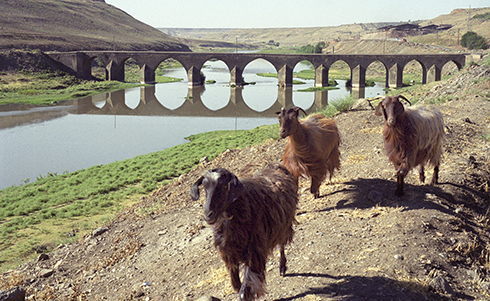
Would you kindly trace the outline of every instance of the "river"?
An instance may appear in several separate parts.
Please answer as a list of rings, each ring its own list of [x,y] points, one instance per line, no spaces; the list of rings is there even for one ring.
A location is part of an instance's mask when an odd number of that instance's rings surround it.
[[[5,105],[0,107],[0,189],[35,181],[39,177],[70,172],[96,165],[110,163],[161,150],[186,142],[185,137],[207,131],[251,129],[258,126],[277,123],[275,112],[283,106],[297,105],[310,112],[350,93],[343,81],[338,81],[340,89],[320,92],[300,92],[296,90],[314,86],[314,80],[303,80],[304,84],[294,85],[292,89],[278,89],[277,78],[256,76],[257,73],[276,72],[270,63],[259,59],[249,64],[244,70],[244,81],[255,84],[236,89],[229,88],[230,73],[223,61],[208,61],[203,69],[207,80],[216,80],[215,84],[206,84],[204,88],[188,89],[187,78],[184,68],[169,70],[166,75],[183,79],[182,82],[162,84],[146,87],[139,87],[68,101],[55,106],[39,107],[20,105]],[[384,93],[382,84],[364,89],[365,97],[372,97]],[[311,67],[300,62],[295,68],[294,72]]]

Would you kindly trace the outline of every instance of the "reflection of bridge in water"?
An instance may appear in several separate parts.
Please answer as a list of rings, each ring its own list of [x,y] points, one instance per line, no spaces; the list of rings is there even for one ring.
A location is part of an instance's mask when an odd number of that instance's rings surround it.
[[[283,88],[278,88],[278,99],[267,109],[259,112],[252,109],[246,104],[242,96],[243,88],[235,88],[231,89],[230,100],[226,106],[217,110],[211,110],[204,105],[201,99],[201,95],[204,90],[202,86],[189,88],[187,98],[181,106],[175,109],[168,109],[159,101],[155,95],[155,86],[140,86],[140,103],[134,108],[129,107],[126,103],[125,94],[125,90],[106,93],[106,103],[101,107],[96,106],[94,102],[104,100],[96,96],[89,96],[75,101],[75,109],[70,113],[77,114],[128,115],[155,116],[183,116],[216,117],[271,117],[283,107],[293,107],[292,97],[293,91],[291,87]],[[309,113],[326,106],[328,102],[328,91],[315,91],[314,104],[305,112]],[[362,94],[364,89],[360,89]]]

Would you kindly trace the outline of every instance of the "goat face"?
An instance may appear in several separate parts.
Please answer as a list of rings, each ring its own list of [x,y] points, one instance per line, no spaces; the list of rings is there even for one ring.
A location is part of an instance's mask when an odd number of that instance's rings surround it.
[[[300,109],[302,111],[306,114],[303,109],[302,109],[298,107],[294,107],[286,111],[284,108],[281,108],[281,111],[276,113],[278,116],[278,118],[280,126],[280,138],[284,138],[292,134],[297,130],[298,124],[298,117]]]
[[[225,212],[229,204],[236,200],[243,193],[243,185],[234,174],[225,169],[218,168],[209,171],[197,181],[194,184],[191,188],[191,198],[196,201],[199,197],[199,188],[198,186],[202,184],[206,192],[206,200],[204,216],[207,223],[211,225],[215,223]]]
[[[404,113],[404,105],[400,102],[399,98],[403,99],[410,103],[406,98],[401,95],[398,96],[394,96],[392,97],[388,96],[383,99],[377,106],[375,111],[375,115],[379,116],[383,115],[387,125],[391,127],[396,124],[396,118]]]

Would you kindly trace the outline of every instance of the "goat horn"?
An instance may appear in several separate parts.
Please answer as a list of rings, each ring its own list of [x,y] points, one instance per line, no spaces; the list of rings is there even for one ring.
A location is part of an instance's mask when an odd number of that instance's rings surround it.
[[[412,105],[410,101],[405,97],[402,95],[398,95],[398,97],[403,99],[409,103],[411,107],[411,105]]]
[[[295,111],[297,111],[295,112],[302,111],[306,117],[307,114],[303,109],[299,107],[295,107]]]

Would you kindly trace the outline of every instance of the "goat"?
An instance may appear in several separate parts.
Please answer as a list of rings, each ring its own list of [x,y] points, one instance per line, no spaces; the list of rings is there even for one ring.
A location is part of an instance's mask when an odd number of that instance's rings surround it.
[[[214,244],[224,261],[230,275],[233,288],[238,292],[240,300],[253,300],[265,294],[265,282],[266,262],[276,246],[280,245],[280,275],[284,276],[287,269],[284,249],[293,239],[294,231],[292,225],[297,223],[295,217],[298,201],[296,181],[286,168],[279,163],[266,165],[262,170],[250,177],[239,179],[234,174],[223,168],[219,168],[208,171],[193,184],[190,191],[191,197],[195,202],[199,197],[199,185],[203,185],[206,191],[206,202],[204,210],[204,220],[213,227]],[[244,264],[243,283],[240,282],[239,271],[240,264]]]
[[[298,120],[299,111],[301,111],[306,115],[305,111],[298,107],[293,107],[286,111],[283,107],[277,114],[280,125],[280,137],[283,138],[289,137],[282,160],[282,164],[295,176],[297,180],[301,176],[307,176],[311,177],[311,185],[310,190],[316,199],[319,197],[319,187],[326,177],[327,171],[329,174],[330,181],[335,169],[340,170],[340,153],[339,149],[340,141],[340,135],[337,127],[335,121],[321,114],[314,114],[309,116],[303,120]]]
[[[439,111],[435,109],[429,110],[423,107],[417,109],[413,108],[405,108],[399,99],[404,99],[411,105],[410,101],[401,95],[396,96],[387,96],[378,104],[375,110],[375,115],[380,116],[384,116],[385,124],[383,131],[384,143],[386,152],[389,159],[394,165],[397,175],[397,187],[394,195],[401,197],[404,193],[404,179],[408,172],[415,167],[419,165],[419,179],[423,184],[425,181],[424,167],[427,163],[434,167],[431,185],[437,184],[438,180],[439,167],[442,154],[442,147],[444,136],[444,123],[442,115]]]

